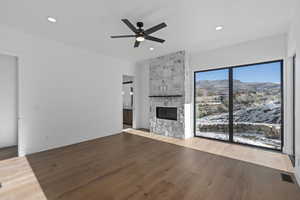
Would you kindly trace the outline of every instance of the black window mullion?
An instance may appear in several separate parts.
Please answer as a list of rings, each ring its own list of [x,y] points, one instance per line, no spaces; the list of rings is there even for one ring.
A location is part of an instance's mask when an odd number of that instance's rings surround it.
[[[233,142],[233,69],[231,68],[229,68],[229,141],[232,142]]]
[[[296,90],[295,91],[296,87],[296,67],[295,69],[296,65],[296,55],[294,55],[293,58],[293,156],[294,158],[296,153],[295,146],[295,130],[296,130],[295,128],[296,124],[295,126],[296,120],[295,122],[296,115],[295,111],[296,107],[295,104],[296,106],[296,100],[295,96]],[[293,163],[294,165],[296,164],[294,163]]]
[[[283,66],[283,61],[281,61],[281,67],[280,72],[281,70],[280,74],[281,78],[280,88],[281,86],[281,151],[283,150],[284,142],[284,96],[283,85],[284,77],[283,79],[284,75]]]

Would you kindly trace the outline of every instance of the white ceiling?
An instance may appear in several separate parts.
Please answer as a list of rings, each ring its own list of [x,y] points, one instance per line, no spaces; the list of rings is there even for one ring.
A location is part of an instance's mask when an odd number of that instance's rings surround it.
[[[24,31],[68,44],[92,50],[115,57],[132,61],[140,60],[183,49],[193,52],[198,52],[272,35],[281,34],[287,32],[292,12],[292,0],[153,0],[147,1],[141,0],[49,0],[0,0],[0,24],[4,24]],[[169,26],[153,35],[167,40],[163,45],[149,41],[142,43],[140,48],[133,49],[134,38],[120,39],[110,39],[110,35],[131,34],[130,30],[119,20],[127,18],[134,23],[140,20],[144,22],[146,28],[165,21]],[[46,19],[48,15],[57,18],[57,23],[51,24]],[[215,30],[216,25],[224,25],[224,30],[220,31]],[[154,47],[155,51],[149,51],[149,47]]]

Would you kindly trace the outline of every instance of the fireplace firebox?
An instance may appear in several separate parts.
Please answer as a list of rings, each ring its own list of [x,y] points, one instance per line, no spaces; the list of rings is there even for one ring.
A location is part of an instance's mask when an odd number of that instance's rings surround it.
[[[177,108],[175,107],[156,107],[156,118],[169,120],[173,120],[177,121]]]

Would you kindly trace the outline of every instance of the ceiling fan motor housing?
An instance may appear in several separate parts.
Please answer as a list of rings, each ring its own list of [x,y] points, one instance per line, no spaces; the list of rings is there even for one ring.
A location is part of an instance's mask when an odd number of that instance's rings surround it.
[[[143,26],[144,25],[143,22],[137,22],[137,27],[139,27],[141,29]]]

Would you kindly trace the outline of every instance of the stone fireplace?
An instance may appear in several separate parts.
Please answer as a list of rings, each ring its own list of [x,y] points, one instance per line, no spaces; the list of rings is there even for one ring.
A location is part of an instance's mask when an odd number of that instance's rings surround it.
[[[150,122],[150,131],[157,134],[161,135],[174,137],[179,138],[186,138],[185,133],[185,108],[186,94],[187,80],[189,75],[186,66],[186,56],[184,51],[178,52],[159,57],[151,60],[150,65],[149,78],[150,117],[149,115]]]

